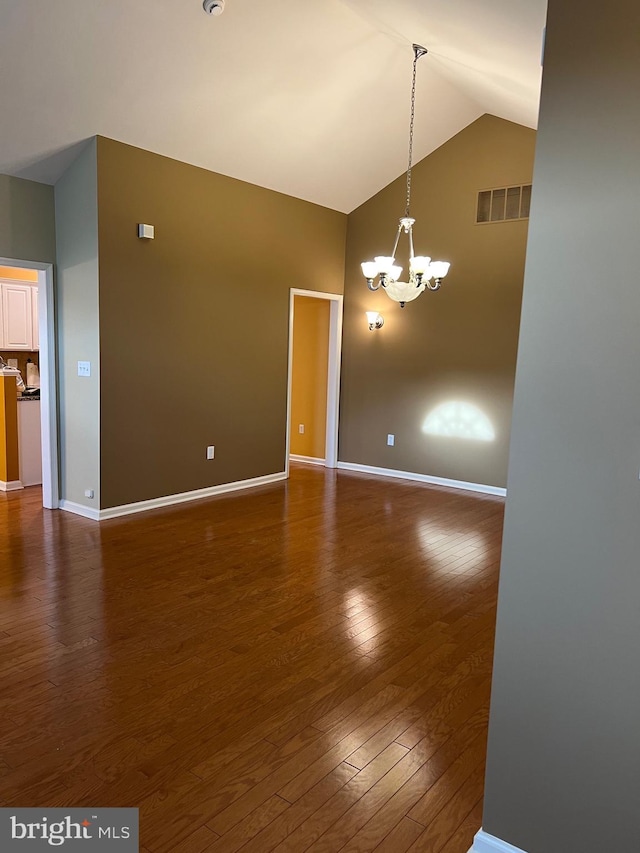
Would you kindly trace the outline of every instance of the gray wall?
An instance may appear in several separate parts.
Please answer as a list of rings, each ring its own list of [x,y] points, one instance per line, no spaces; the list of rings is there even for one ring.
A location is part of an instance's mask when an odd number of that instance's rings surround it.
[[[640,7],[636,0],[551,0],[517,371],[491,714],[484,830],[530,853],[633,853],[640,849],[640,484],[640,289],[637,278],[640,267],[640,50]]]
[[[100,366],[98,290],[97,155],[95,138],[84,150],[55,186],[57,249],[57,306],[59,361],[60,476],[62,499],[98,510],[100,497]],[[77,377],[78,360],[91,362],[91,377]],[[95,499],[85,498],[84,489],[94,489]]]
[[[50,263],[55,262],[54,187],[30,181],[0,174],[0,257],[16,260],[46,262]]]

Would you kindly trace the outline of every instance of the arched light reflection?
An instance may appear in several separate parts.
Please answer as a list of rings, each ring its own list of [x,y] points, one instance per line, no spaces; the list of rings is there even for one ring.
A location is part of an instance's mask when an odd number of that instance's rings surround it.
[[[491,422],[484,412],[475,405],[460,401],[449,401],[439,405],[428,414],[422,426],[422,430],[425,434],[452,437],[489,442],[495,440],[495,431]]]

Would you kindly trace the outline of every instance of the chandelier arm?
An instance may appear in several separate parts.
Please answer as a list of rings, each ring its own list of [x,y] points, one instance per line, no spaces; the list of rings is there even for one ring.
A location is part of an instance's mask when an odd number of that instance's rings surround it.
[[[414,251],[413,238],[412,227],[410,227],[409,230],[409,240],[410,254],[409,256],[411,260],[414,258]]]

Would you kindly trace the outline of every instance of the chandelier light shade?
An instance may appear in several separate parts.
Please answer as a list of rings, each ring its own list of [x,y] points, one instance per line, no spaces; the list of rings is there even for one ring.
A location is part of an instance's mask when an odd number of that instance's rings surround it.
[[[411,96],[411,109],[409,135],[409,154],[407,175],[406,203],[404,216],[400,218],[392,254],[388,256],[376,256],[373,261],[367,261],[361,264],[363,274],[370,290],[374,291],[382,287],[390,298],[404,307],[405,303],[414,300],[426,289],[434,291],[439,290],[443,278],[447,275],[450,265],[447,261],[432,261],[429,256],[414,255],[413,228],[415,221],[410,215],[411,182],[413,151],[413,138],[415,111],[415,96],[417,63],[419,58],[427,54],[427,49],[414,43],[413,74]],[[409,247],[409,267],[408,282],[399,281],[403,268],[396,264],[395,256],[402,233],[408,235]]]
[[[384,324],[384,319],[381,314],[375,311],[368,311],[364,313],[366,313],[369,330],[372,331],[382,328]]]

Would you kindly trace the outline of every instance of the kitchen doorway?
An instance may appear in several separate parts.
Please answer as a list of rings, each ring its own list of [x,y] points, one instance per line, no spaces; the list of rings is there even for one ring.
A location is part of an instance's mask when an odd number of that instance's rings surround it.
[[[43,506],[48,509],[59,509],[59,476],[58,472],[57,387],[54,312],[54,298],[53,265],[10,258],[0,258],[0,266],[37,272],[37,307],[36,312],[39,353],[40,407],[40,430],[42,457],[42,496]]]
[[[343,295],[292,288],[290,292],[287,415],[286,454],[286,472],[288,477],[290,461],[301,461],[336,469],[338,452],[338,426],[343,303]],[[292,452],[292,448],[309,451],[302,453]]]

